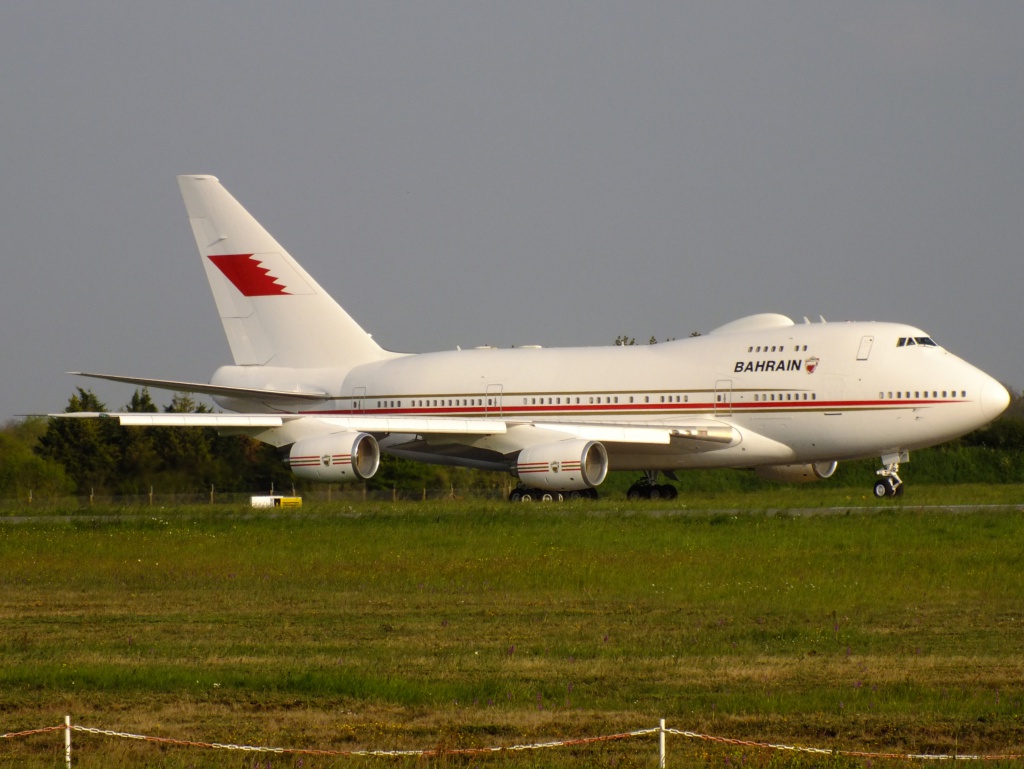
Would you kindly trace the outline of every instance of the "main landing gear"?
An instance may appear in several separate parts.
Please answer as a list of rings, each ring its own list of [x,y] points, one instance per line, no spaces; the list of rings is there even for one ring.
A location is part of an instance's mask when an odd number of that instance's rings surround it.
[[[510,502],[555,501],[560,502],[565,500],[598,499],[597,489],[589,488],[564,492],[539,490],[519,484],[510,493],[508,498]]]
[[[627,498],[631,500],[646,499],[656,500],[663,499],[673,500],[677,498],[678,492],[676,488],[670,484],[656,484],[658,471],[645,471],[645,476],[633,484],[627,491]]]
[[[904,452],[898,455],[887,455],[882,457],[882,462],[887,466],[876,471],[880,477],[873,487],[874,495],[878,498],[902,496],[904,489],[904,485],[898,474],[900,461],[909,461],[909,455]]]

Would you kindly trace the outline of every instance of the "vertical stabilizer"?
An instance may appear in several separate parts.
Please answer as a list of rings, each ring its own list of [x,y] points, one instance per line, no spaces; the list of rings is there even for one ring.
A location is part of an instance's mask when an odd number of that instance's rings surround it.
[[[193,232],[236,365],[267,365],[297,367],[348,367],[390,357],[235,199],[213,175],[181,175],[178,180]]]

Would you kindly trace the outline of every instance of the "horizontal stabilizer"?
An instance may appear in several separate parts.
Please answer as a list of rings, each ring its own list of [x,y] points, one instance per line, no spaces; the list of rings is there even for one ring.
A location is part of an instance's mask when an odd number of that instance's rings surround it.
[[[309,390],[291,391],[216,385],[181,381],[123,376],[84,372],[68,372],[73,375],[95,378],[147,387],[215,396],[267,400],[273,399],[323,401],[330,397],[326,392]]]

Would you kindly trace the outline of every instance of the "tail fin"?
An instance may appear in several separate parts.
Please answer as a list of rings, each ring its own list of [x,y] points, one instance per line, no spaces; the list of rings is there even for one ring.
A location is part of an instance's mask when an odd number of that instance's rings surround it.
[[[224,188],[216,177],[205,175],[184,175],[177,177],[192,228],[236,365],[265,365],[301,367],[351,366],[390,357]]]

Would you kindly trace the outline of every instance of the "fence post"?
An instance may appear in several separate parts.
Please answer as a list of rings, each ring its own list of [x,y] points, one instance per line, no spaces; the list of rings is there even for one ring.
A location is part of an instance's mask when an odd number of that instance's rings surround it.
[[[70,715],[65,715],[65,762],[67,769],[71,769],[72,764],[71,753],[71,719]]]
[[[666,765],[666,723],[664,718],[660,719],[659,744],[659,769],[665,769]]]

